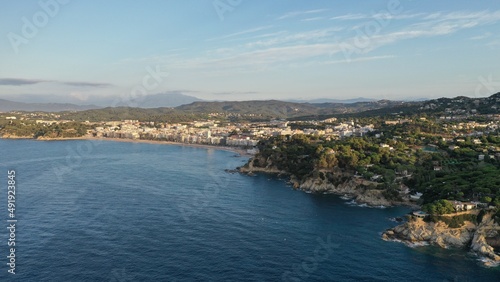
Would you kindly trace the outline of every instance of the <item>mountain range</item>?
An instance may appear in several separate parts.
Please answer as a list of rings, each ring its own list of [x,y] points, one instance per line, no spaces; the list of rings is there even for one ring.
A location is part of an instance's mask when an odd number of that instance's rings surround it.
[[[50,112],[73,111],[82,111],[86,110],[99,108],[98,106],[92,105],[78,105],[67,103],[33,103],[15,102],[7,100],[0,99],[0,112],[21,111],[41,111]]]
[[[80,100],[70,97],[61,97],[33,95],[7,96],[10,99],[0,99],[0,112],[19,111],[36,111],[51,112],[74,111],[82,111],[92,109],[96,109],[113,106],[114,107],[130,107],[147,108],[170,107],[175,107],[197,101],[202,101],[199,98],[178,93],[159,93],[157,94],[149,95],[132,99],[117,97],[108,97],[97,99],[92,99],[93,103],[89,105],[82,105]],[[55,100],[64,101],[59,103],[47,102]]]
[[[189,104],[176,107],[177,110],[188,113],[228,113],[244,115],[257,115],[265,117],[288,118],[294,117],[315,116],[334,114],[340,114],[355,113],[383,108],[394,107],[406,104],[406,102],[385,100],[365,102],[345,103],[302,103],[288,102],[276,100],[264,100],[260,101],[235,101],[213,102],[196,102]]]
[[[80,105],[69,103],[36,103],[14,102],[0,98],[0,112],[23,111],[67,112],[63,115],[70,119],[77,119],[92,120],[111,116],[115,118],[126,117],[132,119],[134,115],[139,115],[142,119],[150,115],[163,116],[163,115],[192,116],[202,117],[212,113],[216,113],[238,117],[263,119],[274,118],[284,118],[319,119],[333,115],[352,115],[373,116],[391,113],[404,113],[409,114],[426,112],[450,115],[458,115],[479,113],[484,114],[498,113],[500,106],[500,93],[484,98],[472,98],[466,97],[444,98],[422,101],[415,101],[411,102],[384,100],[375,101],[371,99],[359,98],[346,100],[318,99],[305,102],[295,102],[274,100],[248,101],[204,101],[196,97],[185,95],[181,93],[159,93],[128,101],[124,100],[116,100],[108,103],[114,106],[105,108],[98,105]]]
[[[203,100],[193,96],[183,94],[179,92],[167,92],[138,97],[134,99],[129,99],[126,97],[111,97],[95,98],[87,100],[88,104],[82,104],[82,101],[72,96],[58,97],[47,95],[32,95],[4,96],[0,97],[0,112],[19,111],[38,111],[51,112],[74,111],[79,111],[109,107],[116,107],[153,108],[165,107],[172,108],[197,102],[202,102],[213,103],[210,107],[227,103],[233,103],[235,109],[242,105],[240,102],[226,102],[222,101],[212,102]],[[374,102],[377,100],[373,99],[359,97],[358,98],[342,100],[336,99],[287,100],[283,102],[299,104],[309,103],[307,104],[336,104],[340,105],[349,104],[354,104],[362,102]],[[200,107],[201,104],[195,104],[185,109],[191,110],[196,107]],[[277,109],[278,111],[289,111],[285,109]],[[204,106],[209,108],[210,103]],[[216,107],[218,111],[222,109]],[[58,101],[56,104],[52,101]]]
[[[143,108],[173,107],[177,107],[183,105],[192,103],[198,101],[203,101],[196,97],[187,95],[180,93],[160,93],[141,97],[125,102],[121,102],[116,105],[119,106],[127,106]]]
[[[288,102],[303,103],[338,103],[347,104],[361,102],[372,102],[377,100],[375,99],[361,97],[357,97],[359,98],[345,99],[332,99],[328,98],[310,99],[311,100],[303,99],[296,99],[284,100]]]

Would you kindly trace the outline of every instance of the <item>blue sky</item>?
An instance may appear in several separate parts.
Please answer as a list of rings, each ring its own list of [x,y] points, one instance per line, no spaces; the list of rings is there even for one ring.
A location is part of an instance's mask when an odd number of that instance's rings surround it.
[[[52,95],[59,101],[93,102],[97,98],[116,96],[146,95],[164,92],[179,92],[205,99],[228,100],[342,98],[364,97],[380,99],[431,98],[458,96],[484,96],[500,91],[500,4],[499,0],[483,1],[418,1],[404,0],[364,1],[232,0],[132,1],[62,0],[16,1],[0,0],[0,96]],[[160,71],[160,79],[152,80],[147,69]]]

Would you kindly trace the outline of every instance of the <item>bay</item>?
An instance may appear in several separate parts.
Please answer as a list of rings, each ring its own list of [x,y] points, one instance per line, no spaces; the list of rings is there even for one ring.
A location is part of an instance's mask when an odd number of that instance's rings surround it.
[[[377,209],[352,206],[334,195],[316,195],[294,190],[282,179],[267,175],[248,176],[224,171],[243,165],[248,159],[227,151],[171,145],[100,141],[60,141],[0,140],[0,217],[4,226],[0,235],[0,281],[499,281],[500,270],[481,267],[475,256],[462,250],[445,250],[434,247],[409,248],[402,244],[382,241],[380,233],[396,224],[388,219],[404,215],[410,210],[404,207]],[[8,253],[7,170],[16,170],[16,275],[7,273]]]

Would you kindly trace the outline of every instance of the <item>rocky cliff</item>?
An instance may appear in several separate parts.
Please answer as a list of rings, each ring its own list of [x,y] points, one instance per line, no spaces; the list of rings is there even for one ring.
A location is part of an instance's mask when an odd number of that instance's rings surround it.
[[[338,182],[335,184],[326,179],[322,179],[319,177],[310,177],[301,182],[292,178],[292,181],[295,185],[298,188],[305,191],[310,191],[316,193],[331,193],[341,195],[351,195],[355,201],[359,203],[365,203],[372,206],[390,206],[400,204],[406,204],[403,202],[399,202],[387,200],[383,195],[383,191],[381,190],[367,188],[366,184],[364,181],[350,177],[347,180]]]
[[[249,160],[247,164],[246,163],[243,167],[239,167],[238,170],[243,173],[250,173],[259,172],[277,174],[288,174],[287,172],[280,170],[271,162],[261,158],[254,157]],[[255,165],[256,160],[261,163],[265,163],[266,165],[265,166],[261,166]]]
[[[348,195],[354,199],[357,203],[363,203],[372,206],[412,205],[407,199],[402,201],[392,201],[385,198],[382,190],[375,189],[377,184],[375,183],[355,178],[352,174],[344,172],[340,170],[320,171],[313,172],[312,175],[303,179],[299,179],[285,171],[279,169],[268,158],[267,160],[260,157],[254,157],[244,166],[239,168],[239,172],[251,174],[255,172],[260,172],[285,175],[290,175],[290,180],[294,188],[309,192],[318,193],[329,193],[341,195]],[[264,165],[255,165],[258,164],[266,164]]]
[[[400,241],[412,245],[433,244],[444,248],[453,247],[463,248],[467,247],[482,257],[485,265],[492,266],[500,265],[500,256],[496,252],[500,251],[500,227],[492,218],[492,213],[485,213],[480,223],[465,221],[461,227],[453,228],[443,221],[427,222],[420,218],[409,216],[409,220],[405,223],[388,230],[382,236],[384,240]],[[280,169],[268,159],[257,156],[249,160],[245,166],[239,168],[239,172],[251,174],[255,172],[289,175],[294,188],[315,193],[332,193],[342,195],[349,195],[359,203],[364,203],[373,206],[409,205],[415,207],[406,197],[402,201],[392,201],[385,198],[382,190],[376,189],[377,184],[357,178],[353,175],[339,170],[322,171],[318,170],[313,171],[310,176],[300,179]]]
[[[498,242],[500,238],[500,226],[491,218],[491,214],[488,213],[483,216],[482,221],[478,224],[466,221],[462,227],[456,228],[450,228],[447,224],[442,221],[434,222],[427,222],[420,218],[409,216],[409,220],[405,223],[388,230],[382,236],[384,240],[390,240],[401,241],[408,244],[415,245],[426,243],[436,245],[444,248],[453,247],[467,247],[484,258],[484,265],[493,266],[500,264],[500,255],[495,253],[495,248],[499,248],[500,246],[493,243]]]

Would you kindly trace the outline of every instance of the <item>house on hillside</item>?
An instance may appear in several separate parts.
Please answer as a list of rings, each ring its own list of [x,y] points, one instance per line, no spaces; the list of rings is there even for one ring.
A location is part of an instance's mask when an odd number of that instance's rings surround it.
[[[475,209],[478,207],[478,203],[476,202],[469,202],[453,201],[452,203],[454,207],[457,212],[462,211],[466,211],[470,210]]]
[[[417,217],[420,218],[425,218],[427,215],[428,214],[422,211],[414,211],[412,214]]]
[[[414,200],[415,201],[419,200],[422,196],[423,194],[419,192],[415,193],[417,194],[411,195],[410,196],[410,200]]]

